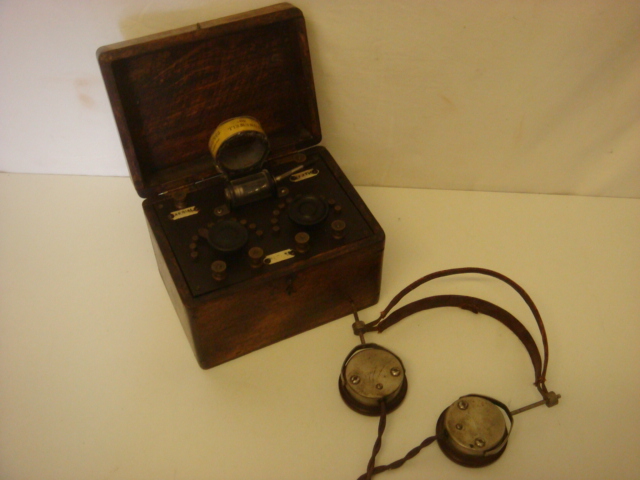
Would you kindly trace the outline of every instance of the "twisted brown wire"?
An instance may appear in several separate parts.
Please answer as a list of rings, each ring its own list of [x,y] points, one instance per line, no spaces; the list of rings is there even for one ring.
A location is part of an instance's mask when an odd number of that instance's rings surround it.
[[[378,427],[378,435],[375,442],[372,450],[372,454],[367,467],[367,472],[363,476],[365,480],[370,480],[373,475],[375,464],[375,459],[381,448],[382,440],[382,436],[384,432],[386,425],[386,405],[384,401],[380,401],[380,408],[381,412],[380,415],[380,419]]]
[[[430,445],[436,440],[437,436],[432,436],[427,438],[419,445],[408,452],[404,457],[389,464],[385,465],[378,466],[373,469],[370,477],[368,472],[360,476],[357,480],[369,480],[372,476],[392,469],[396,469],[402,466],[407,461],[414,457],[423,449]]]

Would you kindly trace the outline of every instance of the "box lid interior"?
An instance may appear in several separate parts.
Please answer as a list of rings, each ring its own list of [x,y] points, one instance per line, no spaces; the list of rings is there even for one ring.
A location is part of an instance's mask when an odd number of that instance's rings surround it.
[[[208,139],[220,122],[236,116],[249,115],[259,120],[269,138],[272,156],[278,156],[319,143],[321,134],[304,19],[300,10],[288,4],[279,4],[271,7],[105,47],[98,50],[99,61],[134,184],[140,196],[146,197],[193,183],[216,173],[208,147]]]

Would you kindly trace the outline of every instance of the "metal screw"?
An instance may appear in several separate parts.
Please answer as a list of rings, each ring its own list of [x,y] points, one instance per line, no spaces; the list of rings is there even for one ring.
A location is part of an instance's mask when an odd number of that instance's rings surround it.
[[[455,427],[457,430],[461,430],[463,429],[463,425],[459,424],[456,424]]]
[[[390,372],[393,377],[395,377],[399,376],[401,372],[399,368],[393,367],[395,368],[391,368]]]
[[[475,438],[475,444],[476,446],[481,448],[485,446],[486,442],[482,439],[481,438],[477,438],[476,440]]]
[[[468,407],[468,402],[464,400],[460,400],[457,405],[458,405],[458,408],[462,410],[466,410]]]
[[[383,385],[379,383],[375,385],[376,389],[381,390],[383,389]]]
[[[352,375],[349,380],[350,380],[351,383],[355,385],[359,383],[360,383],[360,377],[356,375]]]

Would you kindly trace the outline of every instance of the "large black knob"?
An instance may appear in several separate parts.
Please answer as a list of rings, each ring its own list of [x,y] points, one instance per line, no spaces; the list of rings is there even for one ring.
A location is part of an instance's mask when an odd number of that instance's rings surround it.
[[[228,220],[224,220],[217,223],[208,230],[207,240],[211,247],[220,252],[225,253],[231,253],[239,250],[244,247],[248,240],[248,232],[246,228],[236,221]]]
[[[312,226],[320,223],[326,218],[329,210],[326,202],[320,198],[314,195],[308,194],[297,198],[290,204],[288,212],[290,219],[295,223],[302,226]]]

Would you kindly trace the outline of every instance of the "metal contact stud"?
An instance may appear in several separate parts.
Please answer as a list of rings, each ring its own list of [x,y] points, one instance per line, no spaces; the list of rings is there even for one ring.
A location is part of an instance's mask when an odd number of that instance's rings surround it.
[[[310,237],[308,233],[304,232],[301,232],[296,234],[294,238],[296,251],[300,253],[305,253],[309,251],[309,245]]]
[[[250,259],[250,264],[252,268],[256,269],[261,268],[263,264],[264,252],[262,248],[258,247],[253,247],[249,250],[248,255]]]
[[[216,260],[211,265],[212,275],[215,281],[222,281],[226,279],[227,275],[227,267],[226,262],[220,260]]]

